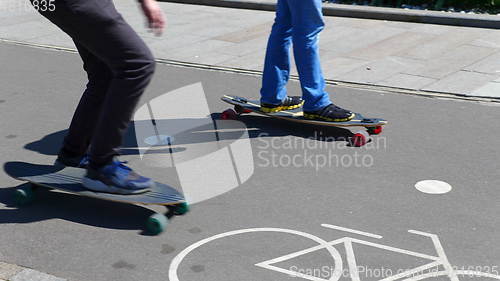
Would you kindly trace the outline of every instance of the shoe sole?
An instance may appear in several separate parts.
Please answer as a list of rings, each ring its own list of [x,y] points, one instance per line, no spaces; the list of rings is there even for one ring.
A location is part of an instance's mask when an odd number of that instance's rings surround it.
[[[301,104],[290,106],[280,106],[271,108],[265,107],[261,107],[260,110],[265,113],[274,113],[282,111],[287,110],[295,109],[303,106],[304,102],[299,103]]]
[[[304,113],[303,117],[306,119],[311,120],[327,121],[332,122],[346,122],[352,120],[355,116],[355,114],[353,112],[350,117],[345,118],[335,119],[321,116],[316,114]]]
[[[116,187],[111,185],[107,185],[102,182],[98,180],[93,180],[87,177],[84,177],[82,183],[83,186],[87,189],[96,192],[107,193],[123,195],[135,195],[144,193],[149,192],[152,188],[152,187],[144,189],[138,190],[129,190],[121,188]]]

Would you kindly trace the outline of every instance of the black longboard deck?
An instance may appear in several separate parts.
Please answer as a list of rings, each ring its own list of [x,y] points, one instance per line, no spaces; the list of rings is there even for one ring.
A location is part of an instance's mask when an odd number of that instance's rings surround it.
[[[325,121],[309,120],[304,118],[302,109],[300,108],[282,111],[275,113],[267,113],[260,110],[260,101],[256,100],[248,100],[242,97],[226,95],[221,98],[221,100],[232,105],[239,106],[243,108],[259,114],[291,121],[316,125],[328,126],[343,127],[352,127],[356,126],[367,127],[373,127],[386,125],[388,123],[386,120],[379,118],[365,118],[361,113],[354,113],[357,115],[352,120],[343,122],[335,122]]]
[[[40,165],[22,162],[7,162],[4,166],[5,172],[10,176],[19,180],[26,181],[34,184],[83,196],[118,202],[131,204],[152,205],[175,205],[186,202],[184,196],[178,191],[172,187],[157,182],[155,188],[148,192],[140,194],[128,195],[124,195],[95,192],[87,190],[81,185],[81,181],[85,173],[85,169],[68,167],[64,168],[59,168],[55,166],[44,165]]]

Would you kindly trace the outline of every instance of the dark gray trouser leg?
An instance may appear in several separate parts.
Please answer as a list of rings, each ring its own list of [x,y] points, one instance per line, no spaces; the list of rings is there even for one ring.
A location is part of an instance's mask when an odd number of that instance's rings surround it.
[[[65,142],[66,147],[76,153],[80,153],[86,149],[89,142],[91,146],[91,165],[97,167],[108,163],[117,153],[116,149],[121,145],[123,136],[127,128],[135,108],[142,94],[152,78],[155,66],[154,59],[149,49],[141,39],[116,10],[111,0],[62,0],[56,2],[56,9],[52,12],[42,12],[40,13],[58,26],[77,42],[89,79],[89,83],[72,120],[69,133]]]
[[[84,63],[84,69],[87,73],[88,78],[88,82],[73,117],[67,136],[65,137],[63,151],[70,155],[79,156],[87,152],[99,119],[101,109],[110,85],[113,76],[111,71],[105,63],[95,56],[75,40],[75,44]]]

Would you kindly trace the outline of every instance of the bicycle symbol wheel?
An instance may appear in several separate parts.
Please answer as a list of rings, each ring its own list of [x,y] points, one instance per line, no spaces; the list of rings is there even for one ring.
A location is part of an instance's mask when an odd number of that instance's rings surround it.
[[[342,274],[342,259],[338,251],[326,241],[314,235],[296,230],[277,228],[254,228],[250,229],[242,229],[223,233],[198,241],[185,249],[176,256],[171,262],[169,270],[169,281],[180,281],[178,274],[178,270],[179,266],[186,256],[194,250],[206,244],[219,239],[237,235],[259,232],[271,232],[286,233],[307,238],[318,243],[318,247],[325,248],[333,258],[334,266],[334,272],[328,281],[338,281]],[[288,271],[283,269],[275,269],[275,271],[280,271],[287,274],[292,274],[297,277],[305,278],[311,280],[309,276],[301,273]]]

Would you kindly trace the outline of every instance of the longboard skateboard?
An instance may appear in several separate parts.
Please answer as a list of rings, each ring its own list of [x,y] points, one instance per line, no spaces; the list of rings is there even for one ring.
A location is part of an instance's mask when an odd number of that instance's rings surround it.
[[[82,196],[129,204],[140,205],[162,205],[167,207],[169,212],[166,214],[170,217],[174,215],[182,215],[188,212],[189,208],[184,197],[179,191],[168,185],[156,182],[156,186],[151,190],[142,194],[126,195],[113,194],[109,193],[94,192],[84,188],[81,184],[82,179],[86,173],[85,169],[68,167],[64,168],[55,166],[39,165],[21,162],[9,162],[4,165],[4,169],[7,174],[12,177],[19,180],[29,182],[28,186],[16,189],[13,197],[18,205],[30,204],[35,198],[36,189],[40,187],[62,191]],[[168,218],[165,214],[155,213],[148,218],[146,222],[146,229],[152,234],[156,235],[164,231],[168,223]]]
[[[240,115],[248,113],[255,113],[284,120],[306,124],[337,127],[363,127],[367,130],[354,133],[350,140],[351,145],[359,147],[365,145],[369,140],[369,135],[377,135],[381,133],[383,126],[388,123],[386,120],[378,118],[366,118],[359,113],[355,113],[355,116],[352,120],[344,122],[338,122],[322,121],[305,119],[301,108],[286,110],[274,113],[267,113],[260,110],[260,101],[256,100],[251,100],[241,97],[228,95],[224,95],[221,100],[234,106],[234,109],[228,109],[221,113],[221,119],[235,119]]]

